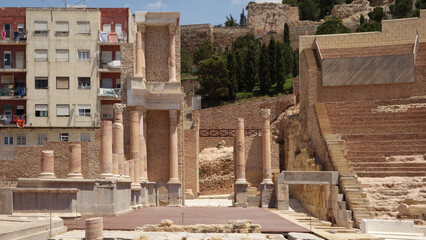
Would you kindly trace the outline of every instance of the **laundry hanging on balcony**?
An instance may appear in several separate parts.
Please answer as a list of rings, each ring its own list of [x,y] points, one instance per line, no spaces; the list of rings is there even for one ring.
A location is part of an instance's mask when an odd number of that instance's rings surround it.
[[[108,32],[100,32],[100,42],[104,43],[108,43],[108,34],[109,36]]]
[[[25,119],[22,115],[18,117],[20,118],[17,120],[17,124],[18,128],[23,128],[25,124]]]

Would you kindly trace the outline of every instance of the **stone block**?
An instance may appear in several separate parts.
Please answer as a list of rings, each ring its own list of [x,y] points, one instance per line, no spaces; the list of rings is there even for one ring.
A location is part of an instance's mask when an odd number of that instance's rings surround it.
[[[322,238],[320,238],[312,234],[306,233],[296,233],[292,232],[288,234],[288,240],[322,240]]]
[[[276,193],[276,206],[278,210],[289,210],[289,186],[285,184],[279,183],[277,183],[276,188],[275,195]]]
[[[148,185],[147,182],[141,182],[141,205],[144,207],[148,207],[149,205],[148,189]]]
[[[261,197],[257,195],[247,195],[247,207],[256,207],[256,208],[260,206],[260,203]]]
[[[338,171],[284,171],[278,175],[278,183],[293,184],[305,184],[326,185],[334,185],[338,184]]]
[[[157,202],[156,201],[157,197],[156,190],[155,188],[156,184],[155,182],[148,182],[147,185],[148,203],[149,206],[154,207],[152,206],[157,206]]]
[[[181,206],[182,204],[182,184],[180,183],[167,183],[168,187],[168,206]]]
[[[260,188],[261,196],[261,207],[264,208],[271,208],[275,207],[275,199],[276,201],[275,192],[275,186],[274,184],[266,183],[262,183],[259,188]]]
[[[245,183],[235,183],[234,186],[235,199],[234,202],[235,207],[247,207],[247,201],[248,203],[247,196],[248,188],[248,184],[247,182]]]
[[[8,215],[13,214],[13,195],[12,188],[0,188],[0,215]]]
[[[131,192],[131,207],[134,208],[141,208],[142,206],[142,200],[141,202],[142,196],[142,189],[132,189]]]

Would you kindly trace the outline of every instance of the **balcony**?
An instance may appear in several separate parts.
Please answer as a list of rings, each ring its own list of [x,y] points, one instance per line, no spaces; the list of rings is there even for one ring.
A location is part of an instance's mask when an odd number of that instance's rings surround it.
[[[0,98],[24,98],[26,97],[27,89],[23,87],[12,88],[0,87]]]
[[[8,38],[5,37],[4,39],[3,36],[0,40],[0,45],[25,45],[27,41],[27,32],[13,32],[13,35]]]
[[[121,69],[121,61],[119,60],[114,60],[114,61],[107,63],[101,63],[99,67],[99,72],[107,72],[116,73],[120,73]]]
[[[119,88],[99,88],[98,91],[98,97],[100,97],[106,99],[121,99],[121,89]]]
[[[18,127],[22,128],[23,127],[27,124],[27,120],[25,115],[0,115],[0,127]]]
[[[105,32],[99,32],[99,39],[98,44],[103,45],[118,45],[121,43],[126,43],[127,41],[127,34],[126,32],[122,32],[114,33],[116,32],[111,33]]]

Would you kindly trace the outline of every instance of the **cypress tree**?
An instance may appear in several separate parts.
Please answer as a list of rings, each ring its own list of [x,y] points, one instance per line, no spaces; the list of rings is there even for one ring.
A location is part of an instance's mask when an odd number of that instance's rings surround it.
[[[242,92],[244,87],[244,76],[245,78],[244,60],[242,51],[236,51],[235,54],[236,59],[237,63],[236,73],[237,81],[238,92]]]
[[[235,53],[231,51],[229,51],[227,57],[227,68],[229,72],[228,77],[229,81],[228,88],[228,94],[229,100],[235,100],[236,98],[236,94],[238,90],[237,72],[238,64],[235,55]]]
[[[261,48],[261,51],[259,61],[259,71],[260,91],[262,95],[264,95],[269,94],[269,90],[272,84],[270,74],[270,67],[269,54],[268,47],[264,43]]]
[[[284,43],[288,45],[290,45],[290,32],[289,27],[287,23],[285,23],[284,28]]]
[[[275,83],[277,78],[276,69],[276,43],[274,38],[272,37],[270,40],[268,48],[269,56],[270,68],[269,66],[270,72],[270,77],[272,82]]]
[[[284,91],[283,86],[285,82],[287,76],[286,75],[286,64],[284,54],[283,43],[278,42],[276,48],[276,72],[277,76],[276,81],[277,86],[276,87],[276,91],[277,93],[281,93]]]
[[[246,55],[245,66],[245,79],[244,77],[245,83],[245,88],[244,86],[245,91],[250,92],[251,92],[257,83],[258,83],[259,77],[258,70],[259,72],[257,61],[258,60],[256,47],[254,44],[250,44]]]

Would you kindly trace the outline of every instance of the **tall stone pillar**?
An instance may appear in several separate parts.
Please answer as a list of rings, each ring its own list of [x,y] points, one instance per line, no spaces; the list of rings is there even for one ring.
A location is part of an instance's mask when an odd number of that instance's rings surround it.
[[[139,151],[140,171],[140,182],[146,182],[148,181],[147,176],[147,156],[146,139],[145,134],[146,136],[146,110],[141,110],[139,117]]]
[[[178,27],[174,24],[170,24],[172,25],[169,25],[169,80],[170,82],[174,82],[177,81],[176,76],[176,27]]]
[[[49,150],[43,150],[41,154],[42,159],[41,160],[41,171],[39,175],[39,178],[56,178],[55,174],[54,173],[54,152]]]
[[[179,181],[178,170],[178,136],[177,127],[178,123],[177,114],[177,110],[169,110],[170,122],[170,132],[169,136],[170,140],[169,148],[170,160],[170,179],[168,183],[168,194],[169,206],[181,206],[181,201],[182,195],[181,182]]]
[[[101,144],[100,161],[101,159],[100,165],[101,173],[100,177],[103,178],[111,178],[113,177],[112,170],[112,123],[111,121],[107,121],[103,120],[101,124]]]
[[[145,25],[140,25],[139,28],[139,30],[141,34],[142,51],[141,58],[142,72],[142,76],[143,80],[146,80],[146,69],[145,52],[145,40],[146,42],[145,33]]]
[[[244,122],[244,118],[238,118],[237,120],[236,143],[233,151],[237,151],[235,155],[237,156],[236,163],[236,181],[234,185],[234,198],[235,196],[234,203],[235,207],[247,207],[247,198],[248,184],[246,180],[245,167],[245,141]]]
[[[270,109],[261,109],[261,116],[263,121],[262,138],[262,154],[263,176],[263,180],[260,185],[261,199],[261,206],[265,208],[270,207],[275,207],[275,189],[274,184],[272,180],[271,155],[271,145],[270,122]]]
[[[70,152],[69,157],[69,172],[67,176],[67,178],[78,179],[82,179],[83,177],[81,173],[81,145],[79,144],[70,144],[69,147]]]
[[[133,160],[133,179],[132,177],[133,183],[139,184],[139,174],[140,170],[139,163],[139,115],[138,111],[132,111],[130,115],[130,159]]]
[[[117,177],[121,175],[122,176],[124,175],[122,165],[123,167],[124,159],[124,139],[123,116],[123,112],[126,105],[124,104],[119,104],[119,103],[113,105],[114,113],[113,136],[113,174]]]
[[[142,42],[142,33],[139,31],[137,31],[136,36],[136,56],[135,77],[142,77],[142,59],[143,55]]]

